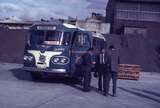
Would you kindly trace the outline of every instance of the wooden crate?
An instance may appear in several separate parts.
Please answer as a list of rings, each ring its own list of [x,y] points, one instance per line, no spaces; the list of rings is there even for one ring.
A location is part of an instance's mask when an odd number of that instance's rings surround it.
[[[139,75],[141,70],[140,65],[125,64],[120,64],[119,67],[118,77],[119,79],[130,80],[138,80],[139,79]]]

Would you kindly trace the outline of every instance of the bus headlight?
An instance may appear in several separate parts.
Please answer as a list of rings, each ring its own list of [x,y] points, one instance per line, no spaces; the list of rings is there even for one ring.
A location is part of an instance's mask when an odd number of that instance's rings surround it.
[[[69,62],[69,58],[68,58],[64,56],[56,56],[51,59],[51,60],[53,64],[57,64],[64,65],[68,63]]]
[[[34,59],[35,58],[31,55],[24,55],[24,61],[33,61]]]
[[[61,58],[60,62],[64,64],[66,64],[68,61],[68,59],[66,58]]]
[[[56,57],[54,58],[53,58],[52,62],[54,63],[58,63],[60,60],[60,58]]]

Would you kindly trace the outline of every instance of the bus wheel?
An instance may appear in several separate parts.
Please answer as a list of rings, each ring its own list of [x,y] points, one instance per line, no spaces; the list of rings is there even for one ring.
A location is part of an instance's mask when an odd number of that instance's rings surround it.
[[[83,89],[85,92],[89,92],[91,87],[90,88],[91,78],[91,73],[89,72],[85,72],[84,75],[83,85]]]
[[[30,72],[32,77],[32,80],[35,81],[42,79],[41,78],[41,74],[36,72]]]

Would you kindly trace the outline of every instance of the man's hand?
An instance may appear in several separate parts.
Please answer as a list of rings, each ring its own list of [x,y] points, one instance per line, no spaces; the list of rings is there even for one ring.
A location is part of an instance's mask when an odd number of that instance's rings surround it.
[[[92,65],[95,65],[97,63],[94,61],[93,60]]]

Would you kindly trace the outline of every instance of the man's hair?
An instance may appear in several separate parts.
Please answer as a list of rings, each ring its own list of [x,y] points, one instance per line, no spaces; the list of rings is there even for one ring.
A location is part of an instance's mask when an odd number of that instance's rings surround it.
[[[103,48],[101,46],[100,51],[101,51],[105,48]]]
[[[90,48],[86,51],[92,51],[93,49],[94,48]]]
[[[109,48],[110,49],[115,49],[114,45],[110,45]]]

